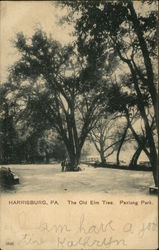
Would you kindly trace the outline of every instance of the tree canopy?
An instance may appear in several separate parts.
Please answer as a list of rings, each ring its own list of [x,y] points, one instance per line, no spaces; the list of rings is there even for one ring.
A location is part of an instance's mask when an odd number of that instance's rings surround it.
[[[38,29],[33,36],[27,39],[22,33],[18,34],[15,43],[16,48],[18,49],[21,56],[19,60],[14,64],[10,71],[10,76],[9,80],[15,88],[16,102],[16,107],[18,112],[18,102],[21,105],[18,116],[23,116],[25,120],[25,126],[28,126],[32,132],[32,136],[36,134],[36,136],[44,130],[51,128],[54,128],[62,139],[65,145],[73,168],[78,164],[80,157],[82,147],[88,134],[98,120],[103,109],[102,97],[103,93],[102,89],[95,86],[91,89],[80,74],[85,66],[82,62],[81,57],[75,53],[75,48],[68,46],[63,47],[57,42],[52,39],[47,37],[45,33]]]

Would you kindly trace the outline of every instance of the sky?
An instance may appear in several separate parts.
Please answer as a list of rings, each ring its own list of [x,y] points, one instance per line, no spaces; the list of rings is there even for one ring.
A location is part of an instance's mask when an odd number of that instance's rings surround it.
[[[0,1],[0,45],[1,43],[0,50],[0,69],[1,67],[0,75],[0,79],[2,82],[6,80],[7,76],[7,72],[8,66],[10,66],[17,60],[18,56],[16,49],[13,46],[12,40],[16,37],[16,32],[23,32],[27,36],[31,36],[34,32],[36,27],[41,27],[49,36],[50,32],[55,40],[59,40],[62,44],[66,44],[68,41],[71,42],[72,38],[70,34],[72,30],[72,28],[68,26],[61,26],[57,23],[61,17],[67,13],[65,9],[58,8],[55,6],[55,2],[45,1]]]

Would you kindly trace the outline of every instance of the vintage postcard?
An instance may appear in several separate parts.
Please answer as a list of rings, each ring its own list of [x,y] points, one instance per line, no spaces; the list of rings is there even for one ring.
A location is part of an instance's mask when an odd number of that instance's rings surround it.
[[[0,156],[0,250],[40,250],[123,249],[158,249],[158,244],[158,86],[158,35],[157,31],[158,11],[158,1],[135,1],[131,0],[121,1],[92,0],[78,1],[1,1],[0,6]]]

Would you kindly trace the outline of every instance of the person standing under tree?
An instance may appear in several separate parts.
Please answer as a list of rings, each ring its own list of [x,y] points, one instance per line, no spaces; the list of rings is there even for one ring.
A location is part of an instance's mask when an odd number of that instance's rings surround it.
[[[65,163],[64,159],[61,163],[62,172],[64,172]]]

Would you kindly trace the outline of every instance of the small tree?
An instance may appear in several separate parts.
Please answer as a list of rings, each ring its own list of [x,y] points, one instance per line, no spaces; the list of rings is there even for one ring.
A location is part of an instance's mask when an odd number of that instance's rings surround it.
[[[98,121],[96,125],[92,130],[90,133],[90,139],[93,143],[97,151],[100,155],[101,162],[104,166],[106,162],[106,160],[107,158],[114,153],[114,152],[117,148],[118,143],[119,145],[120,139],[117,137],[116,132],[117,124],[115,124],[115,117],[110,115],[107,118],[103,117]]]
[[[0,89],[0,162],[6,164],[10,163],[14,163],[18,161],[18,157],[17,153],[19,142],[19,140],[14,121],[14,115],[13,111],[14,107],[12,102],[9,98],[8,96],[10,87],[10,85],[6,84],[1,84]]]
[[[51,129],[47,130],[43,133],[43,136],[38,138],[38,142],[37,145],[39,157],[39,158],[43,157],[42,158],[44,162],[49,163],[51,159],[58,161],[61,161],[66,159],[67,154],[65,146],[62,140],[58,135],[55,130]]]

